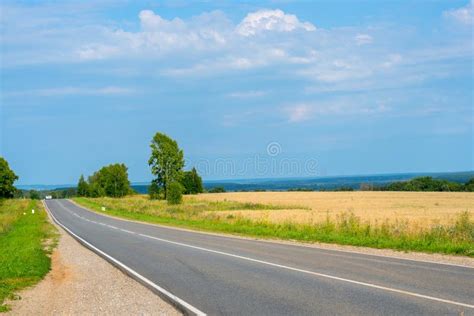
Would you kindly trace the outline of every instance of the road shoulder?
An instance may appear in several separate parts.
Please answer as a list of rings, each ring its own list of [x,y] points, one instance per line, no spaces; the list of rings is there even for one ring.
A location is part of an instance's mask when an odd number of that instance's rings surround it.
[[[146,315],[180,315],[180,313],[158,296],[142,285],[130,278],[103,259],[84,247],[58,226],[60,237],[58,246],[52,255],[52,271],[37,285],[19,293],[21,300],[8,302],[11,306],[11,315],[49,315],[53,314],[70,315],[96,314],[119,315],[141,314]]]

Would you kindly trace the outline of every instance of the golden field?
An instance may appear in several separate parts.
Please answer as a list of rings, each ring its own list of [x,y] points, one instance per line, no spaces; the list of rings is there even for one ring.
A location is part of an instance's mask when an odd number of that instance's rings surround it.
[[[474,221],[471,220],[474,209],[474,193],[378,192],[238,192],[232,193],[204,194],[184,196],[182,205],[171,205],[163,200],[151,200],[145,195],[134,195],[121,198],[92,198],[76,197],[74,201],[99,212],[134,220],[215,232],[228,233],[265,238],[346,244],[360,246],[445,253],[474,256]]]
[[[355,191],[353,192],[242,192],[203,194],[186,198],[209,201],[230,201],[277,205],[281,206],[288,205],[302,206],[302,209],[254,210],[240,210],[222,211],[218,213],[236,215],[255,220],[264,220],[276,223],[290,222],[310,224],[324,221],[328,217],[335,220],[341,213],[352,213],[363,221],[372,223],[383,222],[407,221],[418,226],[424,227],[436,224],[451,224],[461,212],[474,213],[474,193],[464,192],[391,192]]]

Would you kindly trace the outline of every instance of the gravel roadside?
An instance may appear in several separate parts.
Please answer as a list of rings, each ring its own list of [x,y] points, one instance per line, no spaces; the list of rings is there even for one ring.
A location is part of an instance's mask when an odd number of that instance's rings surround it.
[[[12,308],[8,315],[14,315],[119,315],[181,315],[178,311],[151,291],[127,276],[100,257],[80,244],[62,229],[58,227],[60,234],[60,241],[52,256],[52,270],[40,283],[33,287],[20,292],[21,300],[7,302]]]

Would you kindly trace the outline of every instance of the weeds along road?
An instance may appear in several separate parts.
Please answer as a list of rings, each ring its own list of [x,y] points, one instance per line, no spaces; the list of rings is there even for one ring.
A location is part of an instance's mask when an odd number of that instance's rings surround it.
[[[46,205],[57,222],[110,260],[119,265],[135,278],[192,313],[216,315],[313,315],[317,314],[368,315],[378,314],[391,315],[456,315],[460,313],[474,316],[474,269],[465,267],[416,261],[282,244],[211,235],[125,221],[104,216],[78,206],[67,200],[47,200]]]

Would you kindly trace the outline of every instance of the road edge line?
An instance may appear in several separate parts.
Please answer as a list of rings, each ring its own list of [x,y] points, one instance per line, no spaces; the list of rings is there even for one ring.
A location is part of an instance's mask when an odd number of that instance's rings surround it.
[[[194,315],[205,316],[206,314],[180,298],[166,290],[118,260],[114,258],[77,235],[60,222],[52,213],[44,200],[41,201],[54,222],[85,247],[89,249],[106,260],[114,266],[133,279],[146,287],[163,299],[171,304],[186,315]]]

